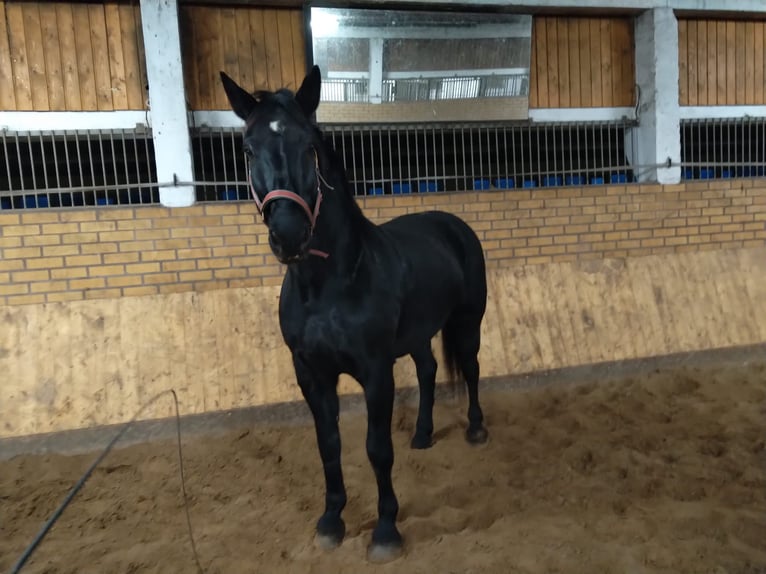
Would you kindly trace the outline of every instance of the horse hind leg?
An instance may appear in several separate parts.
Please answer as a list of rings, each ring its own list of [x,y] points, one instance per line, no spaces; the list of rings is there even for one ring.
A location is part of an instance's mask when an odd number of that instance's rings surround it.
[[[469,424],[466,433],[466,440],[472,444],[481,444],[486,442],[488,438],[488,432],[483,424],[484,419],[482,410],[479,403],[478,392],[479,366],[477,355],[472,355],[468,354],[460,361],[461,369],[465,377],[468,394],[468,399],[469,403],[467,416]]]
[[[430,346],[430,341],[423,348],[411,354],[415,363],[419,389],[419,408],[417,417],[415,433],[411,441],[411,449],[425,449],[432,446],[433,422],[433,410],[435,391],[435,381],[437,369],[437,363]]]
[[[486,442],[488,438],[488,432],[483,424],[484,418],[478,395],[478,386],[480,371],[478,356],[480,345],[481,314],[477,320],[470,316],[452,317],[445,327],[443,335],[446,341],[445,352],[451,353],[464,378],[468,393],[468,427],[466,431],[466,440],[472,444],[481,444]]]

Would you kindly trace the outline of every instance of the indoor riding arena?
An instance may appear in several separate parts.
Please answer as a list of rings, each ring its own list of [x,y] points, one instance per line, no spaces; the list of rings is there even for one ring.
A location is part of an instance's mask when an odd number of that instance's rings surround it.
[[[6,0],[0,8],[0,571],[30,573],[245,573],[766,574],[766,5],[760,0],[541,0],[300,2],[296,0],[133,0],[41,2]],[[367,550],[379,516],[377,476],[366,453],[367,409],[359,382],[344,374],[339,380],[345,535],[338,548],[325,549],[315,533],[325,505],[325,483],[315,427],[278,320],[282,280],[291,264],[279,263],[255,201],[242,128],[222,85],[221,70],[248,91],[299,89],[315,63],[322,73],[321,97],[315,119],[346,171],[347,189],[329,187],[316,167],[328,211],[333,193],[351,193],[367,218],[379,225],[398,216],[435,209],[458,215],[479,235],[486,263],[487,301],[481,329],[479,393],[489,440],[478,446],[465,441],[467,394],[461,381],[449,381],[438,335],[431,341],[438,364],[432,446],[411,449],[420,400],[416,365],[406,354],[394,364],[396,390],[391,427],[401,555],[383,564],[368,560]]]

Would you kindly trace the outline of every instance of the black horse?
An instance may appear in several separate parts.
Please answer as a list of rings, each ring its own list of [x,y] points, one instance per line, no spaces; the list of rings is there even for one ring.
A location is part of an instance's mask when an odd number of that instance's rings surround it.
[[[391,432],[394,386],[393,367],[397,358],[409,354],[416,364],[420,401],[412,448],[428,448],[432,442],[432,415],[437,364],[431,349],[432,338],[441,330],[445,363],[453,379],[461,372],[467,384],[469,404],[466,437],[470,443],[484,443],[488,437],[478,399],[480,329],[486,306],[486,275],[482,245],[473,230],[457,216],[437,211],[402,216],[377,226],[365,217],[347,187],[344,167],[311,119],[319,103],[321,78],[315,65],[295,94],[286,89],[247,93],[222,71],[221,78],[233,111],[246,122],[243,145],[248,162],[248,177],[253,197],[269,229],[269,244],[277,260],[288,265],[280,294],[279,317],[283,337],[290,350],[298,383],[312,413],[326,482],[326,507],[316,526],[318,542],[326,549],[340,545],[346,531],[341,515],[347,500],[342,473],[337,384],[340,373],[348,373],[362,385],[368,414],[367,452],[378,483],[378,519],[367,554],[370,561],[386,561],[401,553],[402,539],[396,525],[398,507],[391,476],[394,455]]]

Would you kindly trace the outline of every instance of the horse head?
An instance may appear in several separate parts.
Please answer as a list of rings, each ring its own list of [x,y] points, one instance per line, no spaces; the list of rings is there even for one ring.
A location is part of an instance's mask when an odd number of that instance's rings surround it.
[[[245,122],[243,148],[248,164],[248,180],[253,197],[269,229],[269,243],[273,253],[280,262],[288,264],[303,260],[310,252],[327,257],[324,253],[309,249],[322,198],[322,183],[317,152],[320,140],[311,118],[319,103],[321,80],[319,68],[314,66],[295,93],[284,88],[275,92],[261,91],[251,95],[223,72],[219,73],[232,110]]]

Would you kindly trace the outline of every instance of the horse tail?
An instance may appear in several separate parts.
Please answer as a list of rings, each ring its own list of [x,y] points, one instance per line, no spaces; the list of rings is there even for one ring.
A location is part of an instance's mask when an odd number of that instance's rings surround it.
[[[447,383],[448,388],[454,394],[460,393],[464,386],[462,383],[463,377],[458,361],[460,329],[454,322],[448,321],[442,330],[441,334],[443,361],[448,376]]]

